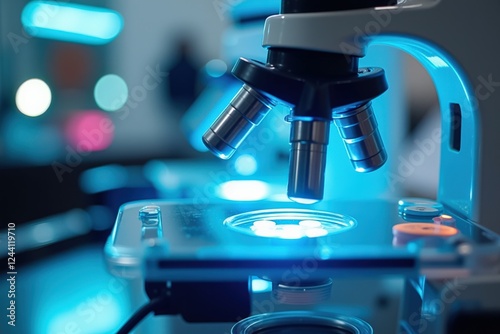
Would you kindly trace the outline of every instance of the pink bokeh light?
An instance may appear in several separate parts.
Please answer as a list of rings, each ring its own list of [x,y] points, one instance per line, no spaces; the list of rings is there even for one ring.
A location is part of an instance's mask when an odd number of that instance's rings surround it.
[[[66,124],[65,129],[66,138],[73,149],[80,153],[98,151],[104,150],[110,146],[113,140],[115,127],[112,120],[103,112],[96,110],[86,110],[73,113]]]

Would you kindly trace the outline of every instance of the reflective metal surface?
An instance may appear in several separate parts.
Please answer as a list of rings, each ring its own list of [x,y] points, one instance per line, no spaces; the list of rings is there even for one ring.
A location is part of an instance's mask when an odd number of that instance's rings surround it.
[[[355,170],[359,172],[367,172],[375,170],[382,166],[388,158],[378,129],[378,125],[370,102],[360,107],[346,112],[333,112],[333,118],[335,123],[344,142],[347,152]]]
[[[297,333],[320,334],[373,334],[371,326],[363,320],[357,318],[333,314],[319,313],[304,311],[290,311],[288,312],[279,312],[271,314],[263,314],[250,317],[238,322],[232,329],[231,334],[275,334],[282,333],[293,334]]]
[[[206,204],[199,199],[180,202],[159,201],[134,202],[121,207],[113,234],[108,240],[105,250],[107,263],[111,271],[123,275],[146,275],[152,279],[162,279],[168,275],[169,279],[219,280],[223,278],[239,279],[247,279],[249,275],[267,277],[276,282],[284,282],[283,273],[295,267],[315,269],[307,272],[307,281],[313,282],[342,274],[359,275],[363,273],[372,275],[393,273],[400,275],[421,273],[431,276],[446,277],[456,275],[457,270],[477,270],[467,258],[473,256],[483,256],[481,249],[491,247],[498,241],[495,235],[445,210],[445,214],[455,219],[455,224],[458,234],[451,237],[445,237],[428,244],[424,237],[403,245],[393,243],[393,226],[409,222],[399,213],[397,200],[337,201],[324,201],[311,206],[305,211],[298,203],[263,201],[235,203],[228,201]],[[152,246],[140,238],[142,228],[137,213],[146,205],[160,206],[163,224],[163,234]],[[295,217],[296,228],[278,228],[281,223],[290,224],[285,218],[287,213],[314,212],[315,216]],[[340,226],[339,233],[324,233],[327,220],[331,226]],[[429,247],[440,259],[438,272],[433,257],[427,257]],[[282,214],[271,221],[269,213],[279,206]],[[457,248],[464,245],[475,251],[461,254]],[[434,225],[432,218],[421,217],[419,222]],[[329,221],[321,212],[332,212]],[[480,270],[495,270],[494,266],[486,266]],[[146,269],[140,267],[142,262],[146,262]],[[307,233],[312,233],[313,237],[307,237]],[[265,213],[259,216],[255,211]],[[356,225],[350,222],[355,219]]]
[[[306,281],[301,284],[296,284],[296,282],[282,283],[273,283],[273,297],[279,304],[296,305],[315,305],[329,300],[331,296],[331,290],[333,280],[330,278],[324,280],[315,282],[310,282]]]
[[[293,200],[299,203],[308,204],[315,203],[323,198],[324,188],[324,177],[326,162],[327,147],[329,140],[330,121],[319,120],[309,121],[297,120],[291,122],[291,130],[290,141],[291,145],[288,190],[288,197]]]
[[[217,156],[224,159],[229,159],[247,136],[262,120],[266,116],[273,104],[269,99],[247,85],[243,85],[230,103],[203,136],[203,141],[209,150]]]

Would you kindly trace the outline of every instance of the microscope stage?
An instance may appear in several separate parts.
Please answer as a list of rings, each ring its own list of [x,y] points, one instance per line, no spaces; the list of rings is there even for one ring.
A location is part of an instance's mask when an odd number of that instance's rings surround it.
[[[484,270],[468,260],[485,254],[499,245],[498,236],[443,209],[440,205],[402,206],[396,201],[375,200],[365,201],[333,201],[307,206],[289,202],[240,202],[220,201],[208,203],[195,203],[191,201],[160,201],[129,202],[120,208],[113,232],[105,247],[106,260],[112,273],[119,276],[142,276],[148,280],[207,281],[223,281],[240,280],[251,275],[283,280],[284,275],[306,276],[310,280],[342,275],[415,275],[424,274],[440,278],[469,275],[472,270]],[[445,219],[436,224],[436,216]]]

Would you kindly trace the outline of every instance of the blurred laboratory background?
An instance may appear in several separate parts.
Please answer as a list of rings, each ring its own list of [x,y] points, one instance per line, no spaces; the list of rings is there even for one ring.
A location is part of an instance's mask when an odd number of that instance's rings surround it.
[[[239,87],[229,73],[238,56],[265,60],[266,52],[260,45],[265,16],[279,12],[279,1],[188,0],[110,1],[79,0],[75,1],[0,1],[0,188],[1,256],[7,264],[6,228],[16,225],[16,328],[8,326],[3,314],[0,326],[1,333],[113,333],[139,305],[140,297],[131,298],[128,291],[140,289],[139,283],[110,275],[103,260],[103,245],[110,232],[120,205],[133,200],[194,198],[204,202],[218,196],[236,200],[260,200],[282,195],[286,188],[289,128],[284,119],[287,109],[276,108],[268,122],[231,161],[220,161],[204,150],[201,141],[202,134]],[[391,162],[396,171],[409,157],[407,153],[418,148],[419,138],[428,138],[439,125],[436,96],[431,79],[415,60],[398,51],[399,67],[386,70],[402,78],[394,89],[401,101],[401,110],[391,110],[397,123],[398,142]],[[408,194],[435,197],[439,150],[437,144],[435,151],[425,152],[425,160],[410,166],[415,170],[392,183]],[[5,311],[7,283],[1,279],[1,308]],[[264,195],[257,182],[267,182]],[[255,182],[235,184],[228,181]],[[381,115],[389,110],[375,110]]]

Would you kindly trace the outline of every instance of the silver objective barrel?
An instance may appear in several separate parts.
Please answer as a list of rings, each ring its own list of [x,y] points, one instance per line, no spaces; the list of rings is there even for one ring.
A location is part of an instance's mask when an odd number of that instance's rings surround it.
[[[327,147],[329,140],[330,120],[314,120],[310,121],[300,120],[296,120],[291,122],[291,129],[290,142],[291,146],[288,187],[288,196],[290,199],[303,204],[310,204],[319,201],[323,198],[324,186],[324,176],[326,161]]]
[[[333,118],[334,122],[337,127],[345,145],[348,155],[355,170],[359,172],[369,172],[377,169],[383,165],[387,159],[387,155],[378,129],[378,125],[370,103],[346,112],[333,112]]]
[[[239,146],[247,136],[262,120],[273,106],[273,102],[257,91],[246,85],[243,86],[234,97],[226,108],[202,137],[204,143],[210,151],[220,158],[227,159],[231,157]]]

